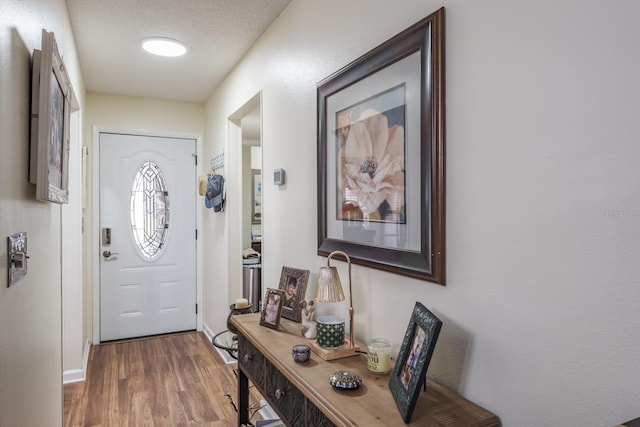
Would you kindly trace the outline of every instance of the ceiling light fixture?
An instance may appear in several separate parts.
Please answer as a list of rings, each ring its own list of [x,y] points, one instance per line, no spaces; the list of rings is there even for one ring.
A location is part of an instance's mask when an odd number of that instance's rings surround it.
[[[184,44],[176,40],[159,37],[154,37],[143,40],[142,46],[146,51],[155,55],[170,57],[175,57],[184,55],[187,50]]]

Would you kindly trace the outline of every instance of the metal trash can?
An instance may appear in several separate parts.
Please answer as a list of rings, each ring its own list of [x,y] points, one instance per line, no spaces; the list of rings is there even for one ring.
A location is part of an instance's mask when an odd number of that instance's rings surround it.
[[[252,264],[248,265],[243,265],[243,298],[246,298],[252,306],[252,311],[256,312],[260,311],[261,285],[261,264]]]

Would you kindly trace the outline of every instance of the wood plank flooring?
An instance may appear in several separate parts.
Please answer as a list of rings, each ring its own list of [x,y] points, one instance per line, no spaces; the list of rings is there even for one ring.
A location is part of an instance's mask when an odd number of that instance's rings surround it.
[[[238,423],[233,401],[237,404],[237,389],[236,364],[226,365],[202,331],[177,334],[102,344],[91,348],[88,364],[86,381],[64,385],[64,427],[120,427],[137,426],[161,427],[190,426],[231,427]],[[258,409],[260,395],[252,388],[250,403],[253,409]],[[253,423],[261,417],[257,413],[252,418]]]

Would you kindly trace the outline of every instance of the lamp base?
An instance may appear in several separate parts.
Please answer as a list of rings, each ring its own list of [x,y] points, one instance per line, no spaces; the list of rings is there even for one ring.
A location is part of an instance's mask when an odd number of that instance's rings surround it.
[[[345,338],[345,343],[342,347],[336,348],[326,348],[319,346],[315,340],[310,341],[310,346],[312,351],[319,356],[324,360],[328,361],[347,357],[356,356],[359,354],[360,348],[356,343],[353,347],[350,347],[349,339]]]

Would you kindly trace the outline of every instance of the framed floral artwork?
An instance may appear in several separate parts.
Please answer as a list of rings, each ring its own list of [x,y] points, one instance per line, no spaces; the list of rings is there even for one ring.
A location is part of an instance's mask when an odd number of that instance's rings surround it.
[[[438,283],[445,284],[444,193],[444,11],[443,7],[319,83],[317,88],[318,128],[318,254],[325,256],[336,250],[347,252],[355,263]]]

